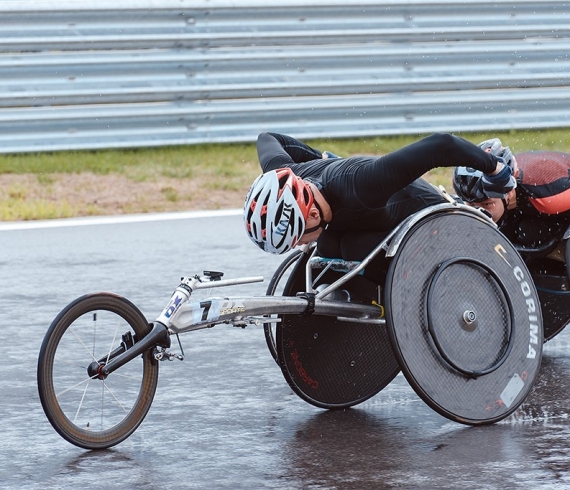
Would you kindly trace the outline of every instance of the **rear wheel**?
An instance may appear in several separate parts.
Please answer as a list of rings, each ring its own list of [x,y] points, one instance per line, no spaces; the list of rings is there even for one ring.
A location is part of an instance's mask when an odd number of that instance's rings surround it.
[[[283,295],[283,291],[288,279],[292,266],[296,264],[303,252],[301,250],[297,250],[288,256],[278,267],[272,277],[269,283],[266,291],[266,295]],[[268,323],[264,325],[264,331],[267,345],[272,356],[275,361],[278,362],[278,357],[276,345],[276,323]],[[272,315],[277,319],[279,315]]]
[[[388,327],[395,354],[406,378],[418,395],[437,412],[453,421],[471,425],[491,424],[507,417],[521,405],[532,388],[540,367],[543,337],[540,303],[529,272],[521,257],[506,237],[487,221],[463,211],[432,214],[421,221],[408,231],[390,265],[386,282],[386,306]]]
[[[40,399],[47,418],[58,433],[69,442],[80,447],[90,449],[102,449],[116,445],[131,435],[142,422],[151,406],[158,380],[158,365],[149,351],[127,363],[104,379],[93,370],[94,362],[102,364],[148,334],[149,326],[141,311],[125,298],[109,293],[97,293],[84,296],[69,304],[54,320],[45,336],[39,355],[37,376]]]
[[[282,321],[276,327],[276,341],[278,361],[285,379],[294,392],[305,401],[315,406],[328,409],[342,409],[357,405],[377,394],[392,381],[400,369],[392,349],[386,326],[375,323],[367,323],[314,314],[306,316],[289,314],[280,316]],[[381,302],[379,286],[358,274],[343,285],[350,302],[368,305]],[[303,254],[295,263],[285,285],[283,295],[292,296],[299,292],[306,291],[306,266],[310,256]],[[329,269],[312,285],[316,288],[325,284],[332,284],[344,274]]]

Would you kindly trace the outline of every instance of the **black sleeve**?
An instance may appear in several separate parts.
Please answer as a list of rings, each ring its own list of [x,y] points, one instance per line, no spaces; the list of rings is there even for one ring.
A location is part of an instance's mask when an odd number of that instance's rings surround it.
[[[391,195],[410,184],[415,180],[430,170],[437,167],[446,167],[465,166],[474,168],[486,173],[491,173],[496,169],[497,161],[496,157],[484,151],[474,144],[462,138],[450,134],[440,133],[434,134],[377,159],[370,165],[360,167],[356,176],[355,187],[358,191],[360,201],[366,206],[375,207],[380,203],[384,203]]]
[[[257,143],[257,148],[258,156],[261,167],[264,172],[284,167],[290,167],[296,164],[323,158],[321,152],[290,136],[273,133],[263,133],[258,136]]]

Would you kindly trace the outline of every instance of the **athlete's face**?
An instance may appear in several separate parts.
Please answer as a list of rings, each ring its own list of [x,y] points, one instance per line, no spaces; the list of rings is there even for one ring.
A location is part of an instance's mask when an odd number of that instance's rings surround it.
[[[504,205],[502,200],[498,198],[490,198],[484,201],[475,203],[466,203],[470,206],[475,207],[481,207],[490,213],[494,222],[498,222],[501,218],[505,212]]]
[[[308,244],[317,241],[317,240],[322,232],[322,227],[314,232],[307,234],[302,235],[301,239],[297,242],[296,246],[300,246]]]
[[[297,246],[305,245],[313,242],[317,240],[321,234],[324,228],[320,227],[314,231],[310,233],[304,233],[299,240],[296,245]],[[316,209],[314,205],[306,221],[305,229],[310,229],[315,227],[319,225],[321,221],[320,213]]]

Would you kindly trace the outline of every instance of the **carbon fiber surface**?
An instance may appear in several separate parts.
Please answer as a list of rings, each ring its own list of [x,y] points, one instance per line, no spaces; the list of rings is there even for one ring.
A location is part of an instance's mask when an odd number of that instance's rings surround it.
[[[427,327],[436,352],[440,354],[450,365],[461,372],[474,375],[494,368],[506,356],[512,337],[512,329],[509,303],[500,284],[485,267],[471,261],[455,260],[447,266],[441,266],[423,291],[425,301],[423,308],[427,315]]]
[[[442,415],[456,421],[474,425],[496,422],[513,412],[524,400],[532,387],[540,365],[543,338],[540,305],[531,277],[523,261],[506,238],[489,223],[461,212],[435,215],[419,223],[409,232],[390,266],[386,283],[387,319],[391,338],[404,375],[421,398]]]
[[[334,318],[313,315],[305,317],[286,315],[277,329],[277,341],[279,361],[284,377],[296,394],[311,404],[325,408],[340,408],[355,405],[375,395],[391,382],[400,370],[391,346],[388,333],[385,326],[339,321]],[[369,303],[378,299],[377,285],[358,275],[344,286],[349,291],[352,301]],[[286,286],[285,295],[292,295],[305,289],[304,269],[307,257],[299,261]],[[336,272],[328,271],[318,283],[330,283],[340,276]]]

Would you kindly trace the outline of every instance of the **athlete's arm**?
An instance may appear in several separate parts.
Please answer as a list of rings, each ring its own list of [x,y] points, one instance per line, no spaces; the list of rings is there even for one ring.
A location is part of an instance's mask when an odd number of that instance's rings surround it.
[[[433,168],[442,167],[469,166],[479,170],[485,173],[490,174],[496,171],[498,161],[496,157],[484,151],[474,144],[466,140],[450,134],[436,133],[384,156],[377,158],[373,164],[359,167],[354,182],[356,192],[363,204],[368,207],[375,207],[382,206],[391,195],[402,189]]]
[[[283,167],[290,167],[296,164],[323,158],[321,152],[290,136],[273,133],[263,133],[258,136],[257,143],[257,151],[260,164],[264,172]]]

